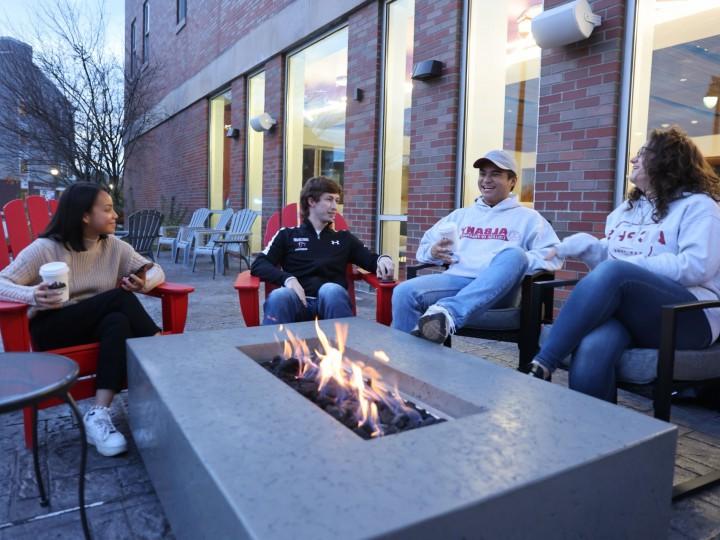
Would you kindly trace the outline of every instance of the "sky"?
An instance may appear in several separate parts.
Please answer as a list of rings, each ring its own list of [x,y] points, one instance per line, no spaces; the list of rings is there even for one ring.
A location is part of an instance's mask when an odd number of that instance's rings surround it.
[[[22,40],[31,33],[28,26],[33,19],[33,14],[44,5],[53,5],[58,0],[0,0],[0,36],[8,36]],[[122,59],[124,55],[124,0],[62,0],[78,6],[85,12],[91,12],[94,6],[104,3],[107,16],[107,48]]]

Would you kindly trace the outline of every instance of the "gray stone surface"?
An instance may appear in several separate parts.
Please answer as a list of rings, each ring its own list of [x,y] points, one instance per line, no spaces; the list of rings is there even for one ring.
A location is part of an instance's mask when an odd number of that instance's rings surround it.
[[[668,529],[676,431],[673,426],[521,374],[362,319],[350,319],[347,347],[370,356],[377,348],[385,351],[392,361],[373,365],[389,380],[396,379],[400,391],[453,417],[444,423],[370,441],[363,440],[244,355],[264,343],[264,359],[272,358],[276,351],[274,327],[218,331],[132,340],[128,344],[130,423],[136,443],[178,537],[319,538],[435,538],[442,533],[455,537],[481,532],[488,538],[524,538],[530,530],[540,537],[662,537]],[[307,339],[316,336],[313,322],[292,325],[294,334]],[[333,321],[321,321],[324,332],[334,336]]]
[[[47,512],[39,506],[37,497],[20,499],[18,489],[20,483],[18,465],[19,456],[28,454],[23,445],[21,418],[18,413],[0,415],[0,540],[59,538],[73,540],[79,538],[80,530],[78,512],[71,509],[77,505],[65,508],[54,503],[55,496],[70,497],[61,493],[51,492],[51,511],[68,513],[43,519],[41,528],[26,534],[24,522],[11,522],[10,509],[24,504],[24,521],[46,516]],[[122,488],[121,501],[102,498],[86,502],[108,507],[125,525],[122,530],[131,532],[127,535],[110,536],[94,527],[95,538],[173,538],[173,534],[135,446],[131,444],[129,454],[118,458],[104,458],[91,449],[89,456],[92,467],[114,469]],[[190,314],[187,326],[187,332],[218,328],[236,328],[244,326],[238,311],[237,295],[231,285],[238,267],[236,260],[231,261],[233,268],[226,276],[211,280],[212,270],[209,261],[200,260],[195,274],[181,265],[172,265],[166,250],[160,260],[170,280],[192,284],[198,290],[190,298]],[[669,537],[675,539],[711,539],[720,537],[720,485],[672,506],[672,515]],[[41,458],[43,462],[57,453],[74,460],[80,447],[69,411],[64,407],[54,407],[41,411],[40,420]],[[720,454],[720,412],[685,403],[673,406],[673,418],[683,422],[679,429],[681,441],[691,439],[707,443],[711,456]],[[456,349],[486,358],[499,365],[513,370],[517,364],[517,350],[514,344],[486,341],[468,338],[455,338],[452,346]],[[695,451],[690,458],[684,455],[685,450],[692,451],[692,446],[682,444],[678,453],[675,466],[676,482],[709,471],[704,454]],[[622,391],[619,398],[621,405],[645,413],[651,410],[651,403],[646,399]],[[126,422],[126,396],[122,393],[113,405],[113,413],[119,427],[125,434],[129,434]],[[359,316],[371,319],[374,315],[374,296],[361,293],[358,297]],[[142,298],[149,311],[159,320],[159,303],[153,298]],[[559,372],[553,382],[563,387],[567,385],[566,373]],[[56,486],[74,494],[76,487],[67,484]],[[56,440],[65,440],[62,451],[52,447]],[[57,433],[67,431],[66,438],[55,439]],[[93,524],[95,508],[88,513]]]

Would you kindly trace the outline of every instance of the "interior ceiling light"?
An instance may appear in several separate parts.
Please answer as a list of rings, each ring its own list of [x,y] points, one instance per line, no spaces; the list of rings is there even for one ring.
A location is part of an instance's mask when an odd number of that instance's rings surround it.
[[[714,109],[716,106],[718,102],[718,96],[704,96],[703,99],[703,103],[706,108],[710,109]]]

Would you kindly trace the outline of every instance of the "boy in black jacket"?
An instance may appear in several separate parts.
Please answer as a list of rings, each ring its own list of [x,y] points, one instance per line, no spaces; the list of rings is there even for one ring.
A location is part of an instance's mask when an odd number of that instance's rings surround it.
[[[376,272],[379,279],[392,279],[394,272],[394,263],[388,255],[378,255],[369,251],[362,242],[348,231],[335,231],[333,226],[341,192],[340,186],[334,181],[325,177],[315,177],[308,180],[301,192],[300,205],[303,222],[297,227],[280,229],[253,263],[251,269],[251,274],[281,286],[270,293],[264,304],[263,325],[287,323],[308,320],[347,317],[352,316],[352,309],[346,283],[346,267],[348,263],[353,263],[370,272]]]

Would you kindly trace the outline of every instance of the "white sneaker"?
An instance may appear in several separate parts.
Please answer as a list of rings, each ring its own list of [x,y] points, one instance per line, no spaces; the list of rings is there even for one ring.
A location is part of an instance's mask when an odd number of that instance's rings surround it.
[[[85,413],[83,418],[86,432],[86,438],[88,443],[95,446],[98,452],[105,456],[114,456],[127,451],[127,443],[125,438],[114,426],[107,407],[94,407]]]
[[[437,304],[432,304],[420,318],[418,322],[418,326],[420,333],[425,339],[438,343],[443,343],[449,335],[454,334],[456,330],[454,320],[449,312],[443,307]]]

